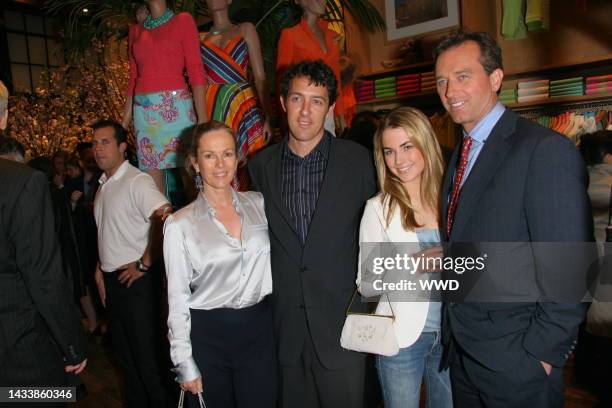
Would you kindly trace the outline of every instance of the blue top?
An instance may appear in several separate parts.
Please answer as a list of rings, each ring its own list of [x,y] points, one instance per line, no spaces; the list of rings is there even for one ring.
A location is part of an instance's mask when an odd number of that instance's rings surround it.
[[[484,145],[492,130],[499,120],[505,111],[506,108],[499,101],[472,130],[469,134],[464,131],[464,137],[468,135],[473,139],[469,154],[468,155],[468,163],[461,184],[461,188],[467,179]]]
[[[442,303],[438,301],[430,301],[429,308],[423,332],[439,331],[441,327],[441,323]],[[422,229],[420,230],[415,230],[422,250],[431,247],[440,245],[439,229]],[[426,274],[429,279],[437,279],[437,273],[429,273],[431,274]]]

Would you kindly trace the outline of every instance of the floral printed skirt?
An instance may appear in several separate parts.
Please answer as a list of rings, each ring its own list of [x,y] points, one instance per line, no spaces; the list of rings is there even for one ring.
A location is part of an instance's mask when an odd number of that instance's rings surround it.
[[[184,157],[181,150],[181,139],[188,135],[182,134],[190,127],[196,123],[196,117],[191,96],[188,90],[184,89],[164,92],[135,95],[133,108],[139,166],[140,170],[155,169],[169,169],[184,166]]]

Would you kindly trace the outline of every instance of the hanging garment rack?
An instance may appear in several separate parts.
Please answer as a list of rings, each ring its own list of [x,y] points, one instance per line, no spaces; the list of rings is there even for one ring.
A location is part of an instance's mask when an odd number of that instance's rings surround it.
[[[581,113],[604,110],[605,111],[612,111],[612,97],[606,97],[606,98],[594,101],[568,102],[564,102],[557,104],[551,104],[535,106],[512,108],[512,110],[522,116],[526,117],[539,116],[544,114],[547,115],[555,115],[570,111],[577,113]]]

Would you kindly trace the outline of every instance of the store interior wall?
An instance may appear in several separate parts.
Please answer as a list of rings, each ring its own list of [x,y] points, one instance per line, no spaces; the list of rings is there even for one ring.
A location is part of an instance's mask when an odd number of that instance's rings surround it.
[[[540,69],[612,59],[612,0],[586,0],[586,11],[581,11],[577,6],[582,1],[570,0],[551,0],[551,26],[549,32],[537,33],[529,33],[527,39],[507,41],[501,36],[502,0],[460,0],[461,19],[463,27],[475,31],[487,31],[494,35],[502,48],[506,75],[535,71]],[[385,69],[380,62],[395,58],[404,40],[386,41],[386,33],[370,33],[362,30],[349,15],[346,19],[346,39],[347,54],[356,60],[359,74],[364,74]],[[441,36],[440,32],[420,38],[426,59],[430,57],[431,49]],[[384,0],[371,0],[372,3],[384,17]],[[418,61],[407,61],[408,65]]]

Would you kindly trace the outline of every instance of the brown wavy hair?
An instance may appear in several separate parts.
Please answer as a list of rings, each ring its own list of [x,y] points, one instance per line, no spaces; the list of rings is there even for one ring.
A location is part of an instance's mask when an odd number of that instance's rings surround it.
[[[421,178],[420,188],[421,202],[435,211],[439,223],[438,203],[444,168],[443,160],[440,146],[433,129],[427,117],[419,110],[409,107],[400,107],[393,110],[381,121],[374,138],[374,156],[378,179],[381,190],[381,201],[385,212],[384,216],[388,227],[395,211],[399,208],[402,221],[402,225],[405,230],[413,230],[421,226],[416,221],[414,210],[410,197],[399,178],[392,174],[385,163],[382,141],[383,132],[387,129],[401,128],[406,132],[415,148],[419,150],[423,156],[425,165]]]

